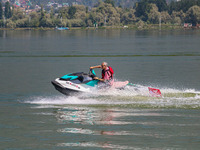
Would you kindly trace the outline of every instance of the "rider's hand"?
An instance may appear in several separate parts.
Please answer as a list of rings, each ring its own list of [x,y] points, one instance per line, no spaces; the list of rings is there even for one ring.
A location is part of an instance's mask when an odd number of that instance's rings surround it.
[[[99,78],[98,77],[94,77],[93,79],[98,80]]]
[[[93,69],[93,67],[90,67],[90,69]]]

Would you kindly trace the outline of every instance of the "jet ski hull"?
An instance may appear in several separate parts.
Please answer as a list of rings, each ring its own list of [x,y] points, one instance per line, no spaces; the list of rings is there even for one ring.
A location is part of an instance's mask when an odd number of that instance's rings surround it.
[[[76,93],[81,92],[79,91],[78,91],[68,88],[62,86],[62,85],[55,81],[51,81],[51,82],[57,91],[58,91],[63,94],[68,96],[71,95],[75,94]]]
[[[64,80],[60,78],[58,78],[53,81],[51,81],[51,82],[55,88],[57,90],[63,94],[66,95],[71,95],[75,94],[79,92],[90,92],[91,88],[91,87],[85,84],[80,84],[74,83],[74,80],[70,81],[71,80]]]

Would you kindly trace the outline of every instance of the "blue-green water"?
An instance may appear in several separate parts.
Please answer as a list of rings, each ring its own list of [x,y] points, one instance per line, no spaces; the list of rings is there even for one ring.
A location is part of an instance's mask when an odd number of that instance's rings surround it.
[[[164,31],[103,30],[78,30],[76,31],[0,31],[0,77],[1,81],[0,88],[0,149],[12,150],[39,149],[43,150],[46,149],[200,149],[200,68],[199,70],[200,63],[200,30]],[[74,96],[67,97],[61,94],[53,88],[50,81],[65,74],[79,71],[88,72],[90,66],[99,64],[103,61],[107,61],[113,68],[115,72],[115,78],[120,81],[128,80],[135,84],[144,86],[138,91],[131,87],[128,87],[123,90],[115,90],[96,92],[92,94],[78,94]],[[159,88],[163,94],[162,98],[149,97],[147,87]],[[100,70],[96,70],[97,73],[100,77]]]

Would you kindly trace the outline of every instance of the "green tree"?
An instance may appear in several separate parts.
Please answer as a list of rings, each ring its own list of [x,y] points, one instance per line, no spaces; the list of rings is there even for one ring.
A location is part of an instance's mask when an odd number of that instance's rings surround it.
[[[188,9],[192,7],[193,6],[198,5],[196,6],[200,6],[200,0],[183,0],[176,2],[172,1],[169,5],[169,14],[172,14],[173,11],[176,11],[177,12],[182,10],[184,13],[188,11]]]
[[[150,4],[150,8],[151,7],[149,14],[148,12],[148,20],[150,23],[157,24],[159,23],[160,12],[158,11],[158,7],[154,4]]]
[[[168,9],[167,5],[166,0],[140,0],[142,1],[138,2],[136,6],[135,5],[136,13],[135,12],[136,16],[141,18],[142,20],[147,21],[148,17],[148,15],[151,9],[151,5],[150,5],[151,3],[156,5],[158,9],[158,12],[166,11]]]
[[[171,17],[172,20],[171,20],[173,24],[179,24],[184,23],[186,15],[182,10],[178,12],[174,11],[172,12]]]
[[[29,27],[38,27],[40,25],[39,18],[39,14],[36,12],[30,12],[32,13],[28,16],[30,17]]]
[[[142,29],[145,28],[146,24],[144,21],[140,20],[136,23],[136,25],[138,29]]]
[[[94,22],[92,23],[98,23],[99,27],[100,26],[104,25],[105,22],[107,25],[116,25],[120,24],[120,13],[117,11],[121,9],[118,9],[112,6],[112,4],[108,3],[102,3],[96,7],[92,9],[92,13],[96,15],[95,16],[93,19]]]
[[[71,19],[70,22],[71,26],[76,27],[84,27],[85,25],[85,23],[80,19]]]
[[[4,25],[4,21],[2,20],[0,20],[0,27],[3,27]]]
[[[137,3],[137,5],[135,9],[136,9],[136,13],[135,11],[136,17],[140,17],[143,21],[147,21],[148,17],[148,13],[150,12],[151,6],[150,5],[147,1],[143,0],[141,2]]]
[[[151,3],[157,4],[155,5],[159,8],[158,9],[159,12],[166,11],[168,8],[166,1],[167,0],[150,0],[150,4]]]
[[[39,20],[39,16],[37,12],[33,11],[34,12],[31,12],[29,16],[32,18],[30,19],[35,19]]]
[[[25,16],[22,10],[18,8],[14,10],[13,13],[12,19],[13,21],[25,18]]]
[[[54,19],[54,11],[53,7],[51,7],[50,16],[51,19]]]
[[[161,11],[161,19],[162,23],[166,23],[164,24],[170,23],[172,18],[171,17],[167,11],[163,11],[162,13]],[[179,20],[179,22],[180,22],[180,21]]]
[[[88,5],[86,8],[86,13],[90,12],[89,11]]]
[[[49,27],[55,27],[54,21],[52,19],[48,18],[46,20],[46,26]]]
[[[41,17],[40,19],[44,19],[45,17],[45,15],[43,6],[42,4],[40,12],[41,14],[40,18]]]
[[[16,23],[16,27],[22,27],[20,28],[28,27],[28,18],[22,18],[24,19],[17,20]]]
[[[9,28],[15,28],[16,27],[16,23],[14,22],[10,19],[8,19],[6,23],[6,27]]]
[[[181,25],[182,23],[181,19],[179,18],[181,17],[174,17],[173,19],[172,17],[171,23],[177,25]]]
[[[200,23],[200,7],[198,6],[193,6],[190,8],[189,9],[186,14],[187,15],[186,18],[188,22],[190,22],[195,25],[199,23]]]
[[[70,6],[68,12],[70,19],[73,19],[76,12],[76,7],[72,6]]]
[[[98,0],[98,2],[95,6],[95,7],[99,7],[101,4],[102,6],[104,2],[102,0]]]
[[[197,4],[196,3],[197,0],[183,0],[178,2],[177,1],[177,6],[179,10],[177,11],[183,10],[183,12],[187,12],[189,8]]]
[[[58,17],[56,18],[64,18],[62,19],[70,18],[68,12],[69,9],[66,7],[62,7],[59,11]]]
[[[11,18],[12,15],[10,3],[7,1],[5,4],[5,10],[4,14],[7,19]]]
[[[0,20],[3,19],[3,12],[2,3],[0,1]]]
[[[86,7],[83,5],[78,5],[74,7],[76,8],[76,12],[74,16],[75,19],[78,19],[85,20],[86,14]]]
[[[105,0],[104,3],[106,3],[111,4],[114,8],[115,4],[114,0]]]
[[[95,13],[91,12],[89,16],[88,22],[90,23],[87,23],[91,26],[93,26],[93,24],[97,21],[95,20],[96,16]]]
[[[44,27],[46,27],[46,20],[45,13],[43,8],[43,4],[41,7],[40,13],[40,17],[39,22],[40,22],[39,26]]]
[[[168,7],[168,11],[170,15],[171,15],[173,11],[177,11],[177,9],[176,2],[172,1]]]
[[[135,13],[134,15],[135,11],[134,9],[130,9],[127,13],[127,11],[122,14],[121,17],[121,22],[124,24],[130,24],[136,22],[137,19],[136,18]]]

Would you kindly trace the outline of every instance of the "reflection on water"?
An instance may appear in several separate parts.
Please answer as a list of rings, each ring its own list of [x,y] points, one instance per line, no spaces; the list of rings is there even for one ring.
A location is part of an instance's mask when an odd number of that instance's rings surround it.
[[[72,137],[72,139],[62,143],[57,144],[58,147],[67,147],[94,148],[123,149],[142,149],[142,147],[146,148],[146,145],[151,145],[152,142],[159,141],[159,144],[153,146],[158,149],[166,147],[166,149],[171,147],[164,141],[171,141],[173,146],[176,142],[176,140],[180,140],[180,138],[185,138],[181,144],[183,146],[186,139],[191,138],[198,140],[199,134],[195,131],[200,130],[199,125],[200,121],[198,113],[189,114],[186,112],[174,112],[171,110],[167,111],[159,110],[152,110],[148,109],[144,110],[136,109],[101,109],[97,108],[77,107],[70,106],[68,107],[59,109],[56,114],[56,117],[59,123],[63,125],[63,128],[58,129],[57,132],[62,134],[68,136]],[[127,139],[129,142],[125,144]]]
[[[111,149],[142,149],[140,148],[134,147],[124,146],[111,144],[108,142],[101,143],[89,142],[77,142],[75,143],[64,143],[58,144],[58,146],[71,147],[75,147],[90,148],[96,148]]]
[[[87,125],[124,125],[133,124],[137,124],[140,122],[127,122],[122,119],[124,117],[128,117],[133,116],[131,117],[142,116],[163,116],[163,115],[153,112],[155,113],[147,113],[143,112],[143,113],[135,111],[121,111],[109,109],[103,110],[93,110],[86,108],[75,108],[72,110],[68,109],[70,110],[62,109],[64,110],[59,110],[56,115],[58,120],[63,123],[71,123]],[[144,122],[141,124],[145,124]]]
[[[132,124],[129,122],[119,121],[113,120],[116,118],[121,116],[121,114],[119,113],[115,113],[111,110],[93,111],[85,109],[81,110],[77,109],[74,111],[58,111],[57,115],[57,119],[58,117],[59,121],[69,123],[83,124],[88,125],[102,125],[100,124],[107,125],[112,125]]]

